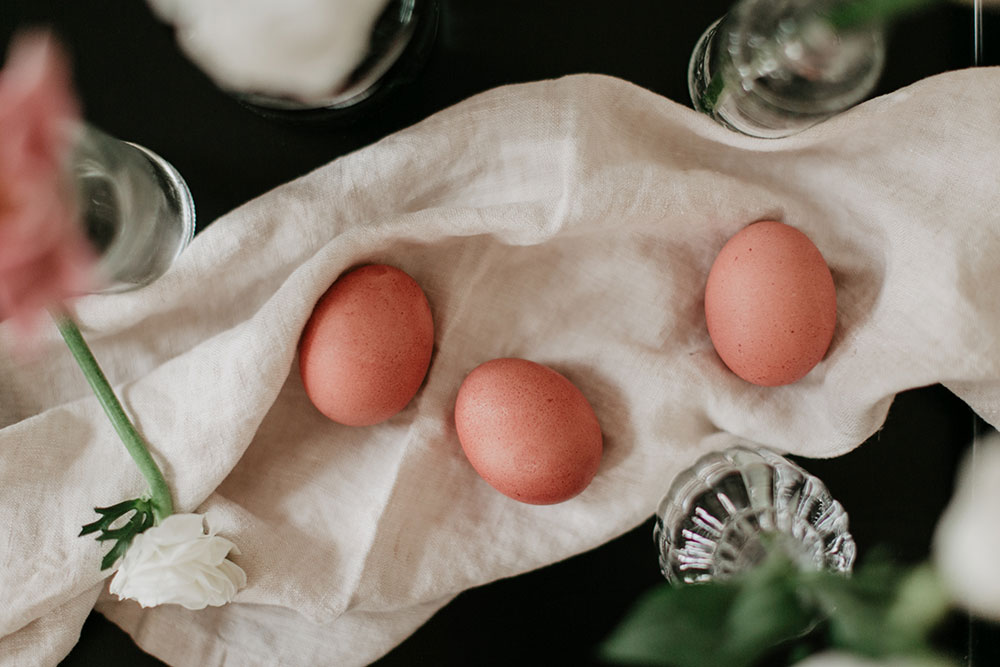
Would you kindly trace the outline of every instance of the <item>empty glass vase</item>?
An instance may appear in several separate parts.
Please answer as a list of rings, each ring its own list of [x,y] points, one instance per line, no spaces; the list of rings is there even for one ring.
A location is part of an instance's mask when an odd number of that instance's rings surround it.
[[[705,455],[690,468],[679,474],[657,509],[654,539],[658,546],[661,571],[671,583],[694,583],[727,578],[761,564],[771,549],[781,549],[799,568],[847,572],[851,569],[856,553],[855,543],[848,530],[848,517],[840,503],[834,500],[822,482],[789,460],[767,449],[754,446],[739,446]]]
[[[756,137],[777,138],[799,132],[859,102],[872,91],[882,71],[885,51],[882,24],[846,0],[740,0],[728,14],[708,28],[695,47],[689,64],[688,85],[694,108],[733,130]]]
[[[100,256],[97,268],[105,293],[126,291],[147,285],[165,273],[192,239],[195,231],[195,211],[193,201],[185,181],[170,163],[144,147],[116,139],[90,126],[84,125],[80,127],[71,167],[71,175],[76,187],[77,203],[84,230]]]

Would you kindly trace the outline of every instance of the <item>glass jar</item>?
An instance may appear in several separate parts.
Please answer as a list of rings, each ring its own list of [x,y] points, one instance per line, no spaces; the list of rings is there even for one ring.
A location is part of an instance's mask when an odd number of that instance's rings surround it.
[[[341,86],[326,98],[308,102],[289,97],[242,91],[232,93],[243,105],[266,117],[280,120],[301,121],[340,119],[350,121],[382,99],[395,88],[411,81],[421,69],[436,35],[439,13],[439,0],[390,0],[374,24],[366,54]]]
[[[848,531],[848,517],[840,503],[834,500],[822,482],[789,460],[767,449],[754,446],[737,446],[721,452],[707,454],[677,476],[657,510],[654,538],[659,550],[660,569],[671,583],[693,583],[726,578],[761,564],[771,549],[779,549],[802,569],[845,571],[851,570],[856,552],[855,542]]]
[[[72,178],[75,183],[79,213],[86,234],[99,253],[97,269],[106,293],[127,291],[147,285],[162,275],[190,242],[195,232],[195,211],[192,198],[184,180],[171,164],[147,148],[116,139],[88,125],[81,125],[71,163]]]
[[[882,23],[858,19],[848,12],[845,0],[742,0],[728,14],[708,28],[696,45],[689,64],[688,85],[694,108],[733,130],[756,137],[775,138],[791,135],[818,123],[864,99],[874,89],[886,58]]]

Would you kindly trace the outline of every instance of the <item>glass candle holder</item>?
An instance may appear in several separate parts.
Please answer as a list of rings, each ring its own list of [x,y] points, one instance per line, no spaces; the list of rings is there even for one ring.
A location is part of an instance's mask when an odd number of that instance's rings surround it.
[[[171,164],[147,148],[116,139],[90,126],[82,125],[79,131],[71,166],[72,179],[76,185],[77,203],[86,234],[99,253],[98,272],[104,286],[102,293],[122,292],[145,286],[161,276],[190,242],[195,233],[195,209],[188,187],[181,176]]]
[[[755,137],[776,138],[791,135],[818,123],[864,99],[874,89],[886,59],[882,23],[860,20],[848,11],[844,0],[741,0],[728,14],[708,28],[696,44],[689,64],[688,79],[689,92],[695,109],[708,115],[730,129]]]
[[[670,583],[693,583],[724,579],[748,570],[763,562],[770,550],[779,549],[800,568],[846,572],[851,569],[856,553],[855,543],[848,530],[848,517],[840,503],[834,500],[822,482],[789,460],[765,448],[738,445],[725,451],[709,453],[677,476],[657,510],[654,539],[658,547],[661,571]]]

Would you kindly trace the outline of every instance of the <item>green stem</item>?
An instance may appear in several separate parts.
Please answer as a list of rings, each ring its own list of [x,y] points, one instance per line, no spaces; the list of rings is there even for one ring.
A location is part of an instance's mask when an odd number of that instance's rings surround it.
[[[130,455],[149,485],[154,516],[157,524],[173,513],[173,504],[169,488],[159,468],[153,459],[146,443],[127,415],[72,317],[66,312],[54,311],[53,315],[61,334],[108,417]]]

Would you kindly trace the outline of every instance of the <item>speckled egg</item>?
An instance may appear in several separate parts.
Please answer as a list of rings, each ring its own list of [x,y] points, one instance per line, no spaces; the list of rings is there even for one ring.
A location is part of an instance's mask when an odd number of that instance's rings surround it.
[[[333,421],[350,426],[370,425],[389,419],[405,407],[418,391],[428,370],[433,348],[434,328],[429,303],[419,285],[405,272],[387,265],[367,265],[342,275],[319,300],[302,334],[299,350],[299,366],[306,393],[317,409]]]
[[[730,239],[717,256],[710,271],[705,292],[705,312],[709,335],[721,359],[738,376],[751,383],[767,386],[785,385],[799,380],[823,359],[831,342],[836,324],[836,294],[832,275],[820,251],[804,233],[788,225],[773,220],[750,224]]]
[[[503,494],[522,502],[541,505],[562,502],[580,493],[592,480],[598,469],[603,447],[601,428],[590,404],[577,387],[559,373],[545,366],[524,359],[502,358],[487,362],[472,370],[460,386],[455,407],[455,421],[460,443],[469,461],[483,479]]]

